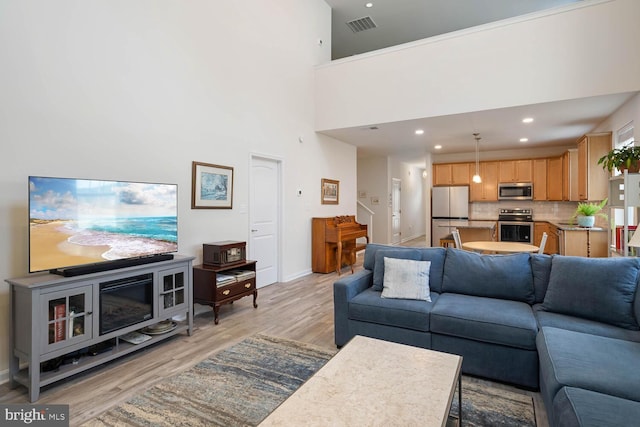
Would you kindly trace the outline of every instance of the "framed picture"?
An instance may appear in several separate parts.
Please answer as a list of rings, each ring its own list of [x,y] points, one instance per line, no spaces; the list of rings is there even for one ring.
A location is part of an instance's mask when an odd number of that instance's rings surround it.
[[[321,183],[321,204],[339,204],[339,181],[335,180],[327,179],[322,178]]]
[[[232,209],[233,193],[233,167],[222,166],[218,165],[196,162],[192,162],[192,209]]]

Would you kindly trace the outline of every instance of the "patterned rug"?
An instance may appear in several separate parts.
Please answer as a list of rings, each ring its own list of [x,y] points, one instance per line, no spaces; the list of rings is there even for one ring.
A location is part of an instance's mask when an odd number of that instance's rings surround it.
[[[334,353],[303,343],[257,334],[205,360],[188,370],[153,386],[143,393],[83,424],[84,427],[103,426],[254,426],[258,424],[332,357]],[[532,401],[530,397],[468,382],[463,380],[463,426],[535,426]],[[453,403],[457,409],[457,396]]]
[[[462,376],[462,394],[463,418],[462,423],[464,427],[536,427],[533,399],[528,395],[516,393],[496,387],[488,386],[480,383],[476,380]],[[457,390],[452,403],[451,414],[457,417],[458,411]],[[456,425],[451,423],[447,425]]]

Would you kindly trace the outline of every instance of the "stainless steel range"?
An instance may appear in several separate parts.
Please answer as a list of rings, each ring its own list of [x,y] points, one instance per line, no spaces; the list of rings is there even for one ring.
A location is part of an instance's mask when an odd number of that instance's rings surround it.
[[[498,224],[499,240],[502,241],[512,242],[533,243],[534,222],[532,216],[532,209],[525,209],[516,208],[512,209],[500,209],[498,220]]]

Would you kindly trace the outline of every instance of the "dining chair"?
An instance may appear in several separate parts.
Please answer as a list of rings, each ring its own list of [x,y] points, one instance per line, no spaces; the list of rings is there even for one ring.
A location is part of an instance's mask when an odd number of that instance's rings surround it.
[[[538,253],[540,254],[544,254],[544,250],[548,236],[546,232],[543,232],[543,234],[539,245],[539,249]]]
[[[459,231],[458,229],[454,229],[451,233],[454,239],[455,245],[456,248],[461,249],[462,249],[462,244]]]

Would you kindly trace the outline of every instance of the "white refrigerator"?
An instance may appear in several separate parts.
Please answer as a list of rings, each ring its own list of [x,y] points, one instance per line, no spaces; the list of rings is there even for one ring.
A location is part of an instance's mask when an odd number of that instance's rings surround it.
[[[451,187],[432,187],[432,203],[431,207],[432,225],[431,233],[432,239],[432,246],[436,247],[440,245],[440,239],[450,234],[455,227],[452,221],[468,220],[469,210],[469,186],[453,186]]]

